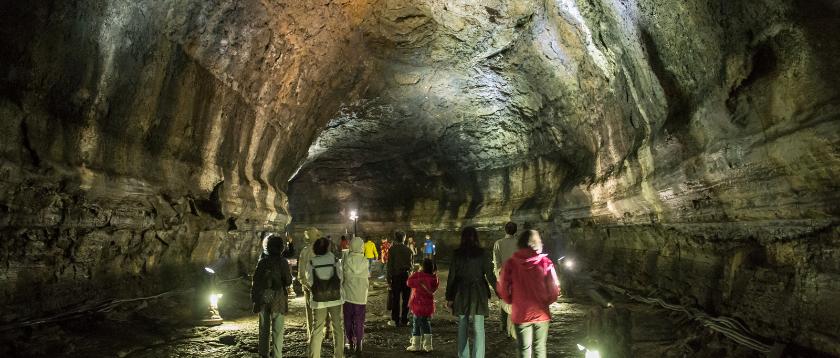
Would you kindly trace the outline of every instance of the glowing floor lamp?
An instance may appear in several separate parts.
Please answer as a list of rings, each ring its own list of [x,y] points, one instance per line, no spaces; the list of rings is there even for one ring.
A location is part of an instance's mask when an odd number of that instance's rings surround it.
[[[357,235],[357,221],[358,217],[357,212],[358,211],[354,210],[352,211],[351,212],[350,219],[353,220],[354,224],[353,225],[353,237],[355,238]]]

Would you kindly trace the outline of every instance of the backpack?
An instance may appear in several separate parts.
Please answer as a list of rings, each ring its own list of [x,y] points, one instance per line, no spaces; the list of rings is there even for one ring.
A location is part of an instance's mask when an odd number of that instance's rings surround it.
[[[336,270],[335,263],[332,264],[316,265],[311,265],[313,272],[312,295],[312,300],[316,302],[327,302],[339,300],[341,299],[341,283]],[[318,268],[322,268],[325,267],[333,267],[333,275],[328,279],[320,279],[314,271]]]
[[[266,280],[266,285],[262,297],[262,303],[265,305],[264,308],[268,308],[272,313],[284,314],[288,313],[288,294],[285,287],[276,288],[272,287],[272,279],[273,272],[269,270],[265,274]]]

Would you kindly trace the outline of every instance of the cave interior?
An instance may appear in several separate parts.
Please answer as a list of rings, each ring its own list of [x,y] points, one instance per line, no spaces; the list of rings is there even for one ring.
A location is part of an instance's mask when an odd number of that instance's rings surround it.
[[[84,303],[109,298],[142,297],[194,286],[204,266],[215,265],[221,278],[253,274],[263,235],[272,232],[312,238],[353,232],[378,239],[400,230],[418,238],[430,234],[446,257],[457,244],[462,227],[477,227],[485,248],[501,237],[507,221],[538,230],[553,252],[570,253],[596,284],[693,308],[713,317],[732,317],[774,352],[760,352],[708,330],[679,347],[657,351],[660,356],[840,356],[840,36],[840,3],[834,0],[309,0],[46,1],[0,4],[0,268],[0,328],[11,327]],[[599,335],[614,356],[647,356],[633,328],[655,319],[617,307],[586,311],[590,335]],[[0,335],[33,346],[44,325],[0,330]]]

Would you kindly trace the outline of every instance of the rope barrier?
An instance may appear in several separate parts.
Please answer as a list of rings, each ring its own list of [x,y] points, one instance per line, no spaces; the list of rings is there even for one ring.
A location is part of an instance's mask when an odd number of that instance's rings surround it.
[[[767,354],[773,350],[773,346],[763,343],[757,338],[739,321],[728,317],[713,317],[702,311],[696,309],[668,303],[658,298],[653,298],[636,295],[625,289],[611,284],[599,283],[604,287],[624,295],[636,301],[651,304],[655,304],[667,309],[685,313],[692,319],[699,322],[705,327],[722,334],[735,342],[759,352]]]
[[[158,299],[172,296],[176,296],[193,292],[196,288],[190,288],[181,290],[172,290],[149,296],[133,298],[117,299],[109,299],[84,303],[66,308],[59,313],[50,316],[27,319],[20,321],[0,325],[0,332],[43,324],[56,322],[82,316],[87,314],[109,312],[120,305],[128,303],[145,301]],[[218,285],[224,284],[242,279],[243,278],[235,278],[217,282]]]

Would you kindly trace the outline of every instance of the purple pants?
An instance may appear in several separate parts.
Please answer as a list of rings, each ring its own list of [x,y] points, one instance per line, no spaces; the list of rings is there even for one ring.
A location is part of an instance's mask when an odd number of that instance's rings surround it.
[[[346,302],[343,306],[345,334],[347,342],[357,346],[361,344],[364,336],[364,326],[366,309],[366,305],[356,304]]]

